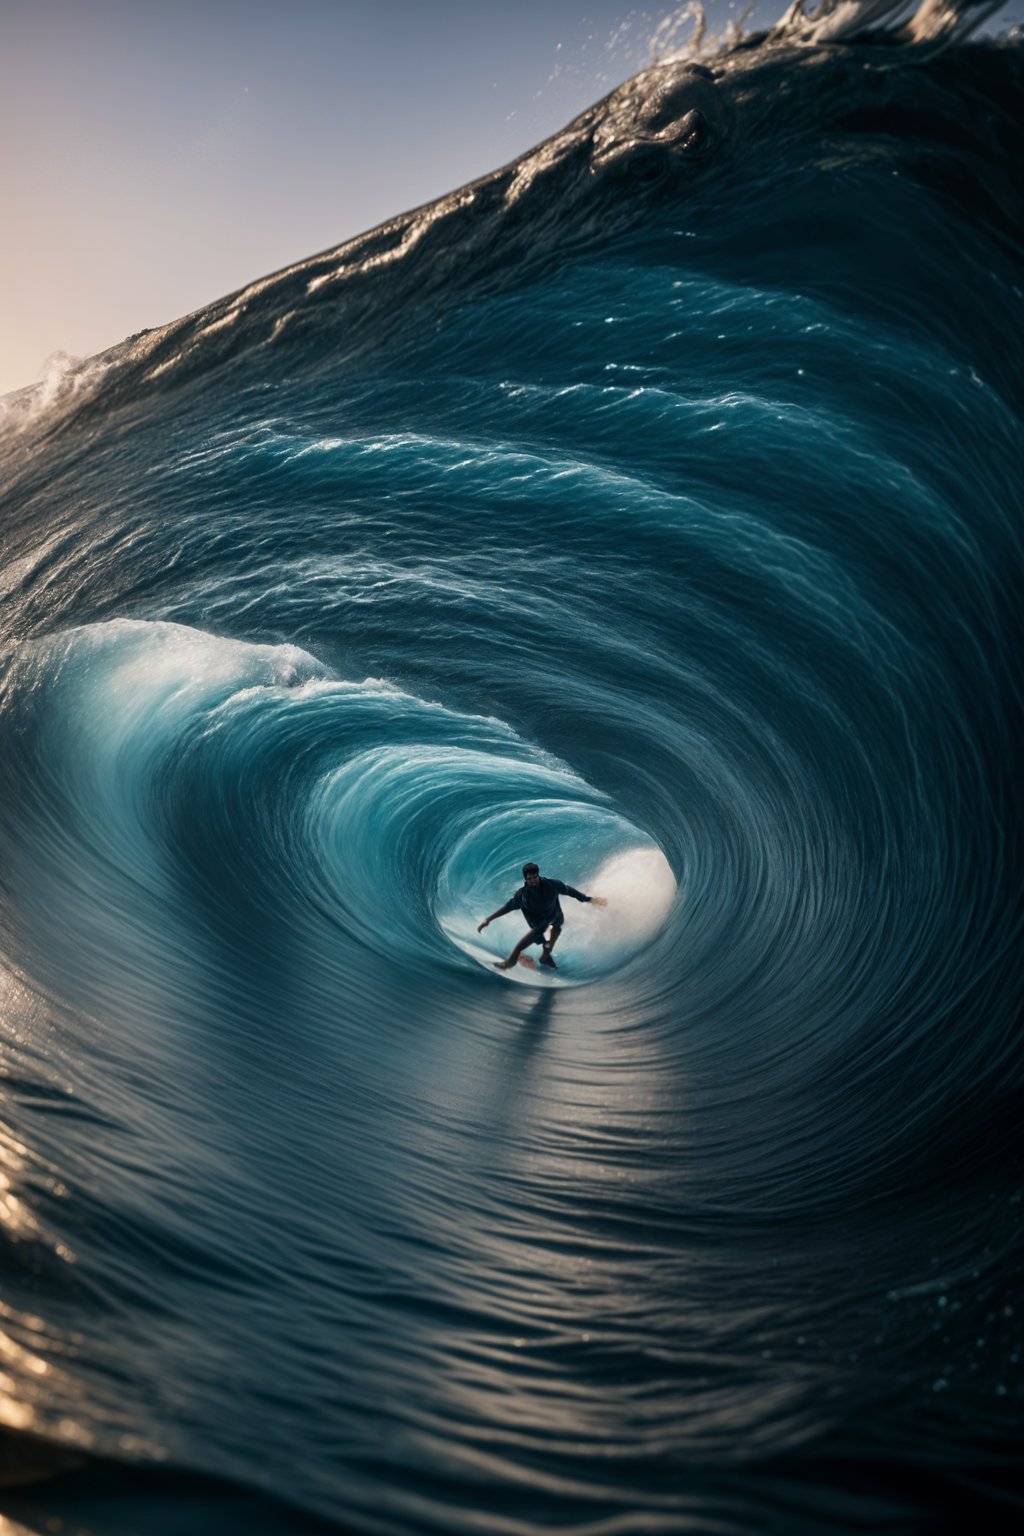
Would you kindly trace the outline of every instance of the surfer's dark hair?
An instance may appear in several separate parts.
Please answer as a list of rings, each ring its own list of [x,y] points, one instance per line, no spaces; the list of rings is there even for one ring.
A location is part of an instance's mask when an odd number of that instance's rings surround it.
[[[528,862],[522,868],[522,874],[525,876],[532,874],[539,874],[539,867],[536,863]]]

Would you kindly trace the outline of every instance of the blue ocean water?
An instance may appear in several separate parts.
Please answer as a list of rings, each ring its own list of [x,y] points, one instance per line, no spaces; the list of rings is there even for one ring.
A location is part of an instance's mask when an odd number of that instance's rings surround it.
[[[5,402],[0,717],[4,1181],[0,1401],[5,1463],[24,1477],[81,1456],[79,1471],[6,1496],[2,1508],[32,1531],[59,1517],[92,1531],[594,1532],[928,1530],[1019,1515],[1013,1457],[1021,1426],[1020,900],[1021,484],[1020,42],[903,46],[888,35],[854,44],[755,40],[703,63],[649,70],[512,168]],[[516,916],[476,926],[512,893],[525,860],[609,901],[604,911],[567,901],[556,975],[492,968],[523,930]]]

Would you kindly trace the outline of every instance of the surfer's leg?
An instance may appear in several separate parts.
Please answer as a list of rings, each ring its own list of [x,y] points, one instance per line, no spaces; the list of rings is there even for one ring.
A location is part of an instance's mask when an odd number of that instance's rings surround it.
[[[530,929],[516,945],[504,961],[495,962],[497,968],[507,969],[516,964],[524,949],[534,943],[544,943],[544,929]]]
[[[541,964],[551,968],[557,968],[551,952],[561,932],[561,924],[552,924],[550,931],[550,937],[546,939],[542,947]]]

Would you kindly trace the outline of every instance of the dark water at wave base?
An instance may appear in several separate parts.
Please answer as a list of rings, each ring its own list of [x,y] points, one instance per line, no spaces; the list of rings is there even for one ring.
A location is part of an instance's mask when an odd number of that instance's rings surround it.
[[[4,1061],[1,1417],[7,1429],[9,1523],[97,1532],[729,1532],[1010,1528],[1019,1519],[1021,1171],[1019,1137],[1021,390],[1020,43],[831,38],[795,21],[785,36],[642,74],[535,153],[483,182],[5,402],[0,719]],[[493,971],[519,920],[474,929],[513,890],[524,857],[610,901],[604,912],[569,902],[557,976]]]

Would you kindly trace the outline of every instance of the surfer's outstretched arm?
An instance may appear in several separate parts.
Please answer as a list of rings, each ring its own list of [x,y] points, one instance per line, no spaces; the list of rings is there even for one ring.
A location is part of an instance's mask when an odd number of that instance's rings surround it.
[[[607,899],[599,896],[588,896],[560,880],[555,882],[560,888],[562,893],[569,895],[582,902],[602,907],[608,906]]]
[[[500,916],[504,915],[517,908],[518,904],[513,898],[487,917],[478,925],[477,932],[480,933],[495,919]]]

